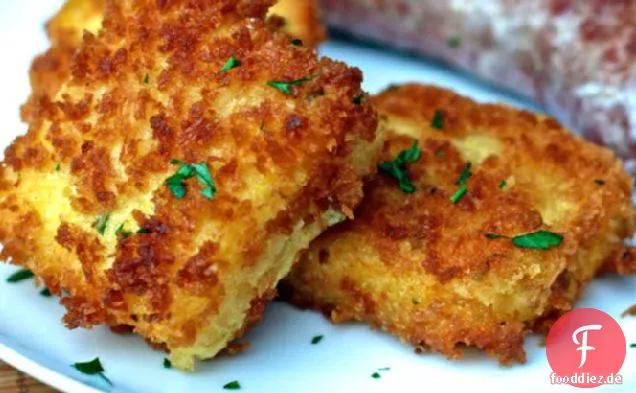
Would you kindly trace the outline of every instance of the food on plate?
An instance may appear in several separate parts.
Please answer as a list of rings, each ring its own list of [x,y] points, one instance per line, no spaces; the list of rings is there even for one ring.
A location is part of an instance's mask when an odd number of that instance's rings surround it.
[[[362,196],[362,178],[374,171],[381,142],[376,139],[377,117],[368,102],[360,101],[362,72],[327,58],[318,59],[315,49],[294,45],[287,34],[272,30],[264,19],[271,0],[204,0],[198,1],[108,0],[103,28],[97,35],[87,34],[71,64],[72,74],[54,98],[44,94],[34,101],[27,135],[19,137],[7,150],[0,171],[0,239],[3,259],[33,271],[68,310],[63,320],[69,328],[128,325],[152,343],[169,349],[171,363],[180,370],[193,370],[196,359],[211,358],[259,319],[279,280],[288,273],[299,251],[326,228],[350,216]]]
[[[402,341],[422,348],[429,347],[454,359],[461,355],[460,344],[481,348],[504,363],[525,361],[523,343],[526,332],[543,329],[569,309],[601,267],[624,261],[624,240],[634,234],[634,210],[631,200],[633,182],[612,152],[568,133],[555,119],[498,105],[480,104],[445,89],[413,84],[393,87],[370,100],[378,112],[387,142],[382,151],[378,173],[365,186],[365,196],[355,213],[356,218],[334,227],[313,241],[308,251],[281,286],[281,293],[298,306],[320,309],[334,322],[363,321],[398,336]]]
[[[51,43],[51,48],[36,58],[33,63],[30,72],[30,77],[33,90],[33,96],[23,108],[23,118],[28,119],[31,112],[32,102],[37,96],[42,94],[55,95],[70,73],[70,65],[74,54],[81,43],[85,31],[96,34],[102,26],[103,15],[107,0],[67,0],[58,13],[47,23],[46,30]],[[325,39],[325,31],[320,19],[317,0],[281,0],[270,9],[269,16],[279,16],[277,24],[285,31],[301,40],[305,46],[314,47]]]
[[[379,2],[370,0],[321,0],[325,21],[333,27],[366,38],[441,59],[466,71],[518,93],[533,98],[574,131],[592,141],[608,146],[624,159],[629,172],[636,173],[636,1],[578,0],[500,0],[478,1],[389,0]]]

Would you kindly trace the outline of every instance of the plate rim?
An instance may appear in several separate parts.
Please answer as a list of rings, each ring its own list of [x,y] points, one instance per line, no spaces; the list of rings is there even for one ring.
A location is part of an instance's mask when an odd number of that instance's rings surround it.
[[[17,370],[26,374],[49,386],[62,392],[75,393],[103,393],[103,391],[94,388],[80,382],[63,373],[57,372],[41,364],[37,361],[0,341],[0,359]]]

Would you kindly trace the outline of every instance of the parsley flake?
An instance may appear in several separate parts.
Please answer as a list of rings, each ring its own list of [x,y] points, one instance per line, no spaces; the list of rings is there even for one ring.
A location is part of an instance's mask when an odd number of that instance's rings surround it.
[[[234,57],[233,56],[228,59],[228,60],[222,68],[221,68],[220,72],[226,72],[234,68],[236,68],[242,65],[242,62],[238,60]]]
[[[470,171],[472,165],[469,161],[466,165],[457,181],[456,180],[455,185],[465,185],[467,181],[471,176],[472,178],[472,174]]]
[[[380,379],[381,377],[380,373],[378,372],[373,372],[375,373],[371,374],[371,377],[375,379]]]
[[[410,149],[401,151],[393,161],[387,161],[378,165],[378,169],[386,173],[398,181],[399,188],[406,193],[412,193],[416,191],[415,187],[412,183],[407,168],[407,164],[411,163],[415,163],[420,160],[422,153],[418,145],[419,141],[415,141]]]
[[[124,231],[125,223],[122,223],[118,228],[115,233],[116,236],[130,237],[129,236],[133,234],[129,231]]]
[[[630,348],[636,348],[636,343],[632,343],[631,345],[630,343]]]
[[[488,239],[510,239],[513,245],[522,249],[549,250],[562,244],[563,240],[563,236],[556,233],[541,230],[536,232],[515,236],[511,238],[503,235],[493,234],[490,233],[485,235]]]
[[[293,39],[292,39],[291,43],[293,44],[291,45],[298,46],[303,46],[304,44],[302,40],[297,38]]]
[[[447,41],[448,46],[452,48],[458,48],[461,44],[461,40],[459,36],[451,36]]]
[[[48,288],[44,288],[41,292],[40,290],[40,295],[44,297],[48,298],[52,297],[52,293],[51,292]]]
[[[450,200],[453,204],[457,204],[466,194],[468,192],[468,188],[466,185],[462,185],[450,198]]]
[[[233,381],[228,383],[223,386],[223,389],[230,390],[240,390],[241,388],[240,382],[238,381]]]
[[[164,358],[163,365],[164,368],[166,369],[170,369],[172,368],[172,364],[170,360],[168,358]]]
[[[305,83],[312,80],[317,76],[309,76],[303,78],[297,79],[289,82],[281,81],[271,81],[267,82],[267,85],[280,91],[285,94],[291,95],[295,94],[291,87],[297,86],[301,86]]]
[[[144,228],[140,228],[137,232],[137,234],[149,234],[151,233],[150,229]]]
[[[92,225],[92,227],[96,229],[100,235],[104,235],[107,228],[107,224],[110,217],[110,213],[107,213],[97,218]]]
[[[436,129],[442,130],[443,129],[445,124],[443,110],[439,109],[435,111],[431,124],[432,127]]]
[[[605,180],[601,179],[597,179],[596,178],[595,183],[600,186],[605,185],[606,181],[605,183]]]
[[[195,176],[205,187],[200,192],[204,197],[211,200],[214,199],[217,189],[210,172],[208,166],[205,162],[193,164],[188,164],[177,160],[173,160],[170,162],[174,165],[180,165],[180,166],[176,173],[166,180],[166,185],[174,196],[178,199],[185,197],[187,191],[186,188],[185,181]]]
[[[323,340],[324,336],[325,335],[317,335],[312,338],[311,343],[313,345],[315,345],[319,343]]]
[[[56,166],[55,170],[58,172],[61,170],[61,165],[59,162]]]
[[[35,276],[33,272],[29,270],[25,269],[21,269],[10,276],[6,279],[6,282],[11,283],[15,283],[27,280],[32,278]]]
[[[507,182],[504,180],[499,183],[499,188],[502,189],[506,187],[507,186]]]
[[[145,84],[149,84],[150,82],[150,78],[149,74],[146,74],[144,78],[144,82]]]
[[[442,158],[446,155],[445,154],[444,150],[440,150],[436,152],[436,156]]]
[[[73,364],[72,367],[84,374],[89,375],[99,375],[103,379],[110,385],[112,386],[111,381],[106,377],[104,373],[105,371],[103,367],[99,358],[98,357],[88,362],[81,362]]]

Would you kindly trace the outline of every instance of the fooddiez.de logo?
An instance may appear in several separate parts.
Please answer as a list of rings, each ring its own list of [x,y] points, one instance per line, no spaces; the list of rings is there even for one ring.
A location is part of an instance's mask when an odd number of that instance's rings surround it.
[[[577,387],[586,388],[596,387],[606,384],[623,384],[623,378],[619,373],[625,360],[626,354],[626,339],[620,326],[611,316],[600,310],[589,308],[583,308],[568,312],[556,321],[548,335],[546,345],[546,353],[552,372],[549,379],[552,384],[566,384]]]

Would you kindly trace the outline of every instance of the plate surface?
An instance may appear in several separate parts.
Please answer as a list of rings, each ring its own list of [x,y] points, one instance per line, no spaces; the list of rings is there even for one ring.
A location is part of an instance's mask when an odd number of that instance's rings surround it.
[[[392,337],[359,324],[333,326],[317,313],[299,311],[283,303],[269,305],[264,322],[251,331],[245,339],[253,344],[248,351],[236,357],[223,357],[199,365],[198,373],[188,374],[162,368],[164,353],[151,350],[139,337],[115,335],[105,328],[69,331],[59,323],[64,311],[54,298],[42,298],[31,282],[8,284],[4,280],[17,268],[0,264],[0,358],[41,380],[66,392],[95,392],[101,390],[124,393],[223,392],[222,385],[238,379],[246,392],[421,392],[434,392],[459,388],[505,392],[573,391],[570,387],[549,385],[550,369],[537,337],[527,339],[528,364],[504,369],[475,351],[468,353],[465,360],[453,363],[436,354],[418,355]],[[60,0],[32,0],[27,3],[3,1],[0,7],[0,48],[4,49],[0,69],[0,145],[3,149],[16,136],[27,129],[19,120],[18,111],[29,91],[27,71],[33,56],[44,49],[47,44],[41,25],[62,4]],[[392,83],[411,81],[432,83],[449,87],[482,101],[497,101],[536,110],[532,105],[459,75],[436,64],[412,57],[340,41],[331,41],[323,47],[322,52],[361,68],[365,73],[365,88],[373,94]],[[619,320],[630,344],[636,342],[636,318],[620,319],[620,313],[636,301],[636,278],[609,277],[593,282],[577,306],[599,308]],[[99,355],[113,387],[104,386],[99,380],[79,374],[68,365],[75,362],[91,360]],[[621,386],[603,386],[600,391],[636,391],[636,349],[629,349],[622,373],[626,382]],[[390,367],[379,380],[371,378],[371,374],[383,367]],[[323,341],[316,345],[309,343],[314,335],[324,335]]]

